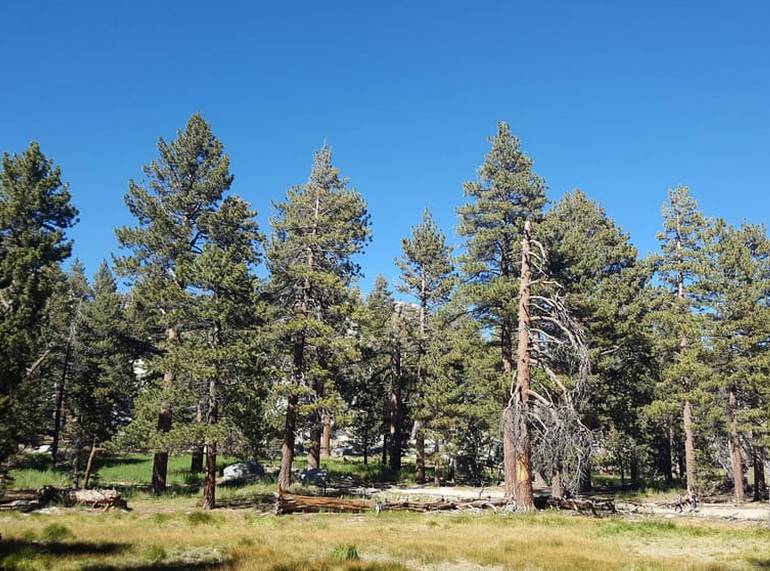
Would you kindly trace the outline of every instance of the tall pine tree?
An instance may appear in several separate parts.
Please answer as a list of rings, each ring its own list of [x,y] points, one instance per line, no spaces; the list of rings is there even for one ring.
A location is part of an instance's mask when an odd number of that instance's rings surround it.
[[[315,155],[309,179],[305,184],[290,189],[285,200],[276,205],[276,214],[271,220],[273,233],[268,250],[268,262],[271,274],[270,295],[280,314],[276,324],[276,333],[287,364],[281,368],[284,382],[281,387],[286,403],[281,466],[278,483],[280,489],[289,489],[298,421],[303,414],[308,417],[310,432],[309,467],[317,467],[320,459],[320,444],[326,392],[335,362],[349,356],[355,345],[354,338],[349,334],[351,326],[349,316],[354,303],[349,287],[361,271],[353,257],[362,251],[369,238],[369,218],[364,200],[359,193],[348,187],[348,182],[331,162],[331,149],[325,145]]]

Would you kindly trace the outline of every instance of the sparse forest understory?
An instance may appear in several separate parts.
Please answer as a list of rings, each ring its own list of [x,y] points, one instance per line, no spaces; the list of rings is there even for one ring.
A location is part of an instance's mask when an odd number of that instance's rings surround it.
[[[402,243],[395,284],[379,276],[370,292],[359,291],[360,259],[372,237],[366,200],[334,166],[328,145],[315,154],[307,181],[291,188],[273,207],[268,230],[259,228],[252,205],[229,191],[233,178],[227,153],[204,119],[196,113],[171,142],[160,138],[156,158],[129,182],[125,202],[134,222],[115,231],[121,247],[90,279],[79,261],[64,267],[73,247],[66,235],[79,216],[60,170],[34,143],[18,154],[4,154],[0,182],[0,457],[7,488],[122,486],[144,506],[179,493],[208,509],[251,497],[222,486],[225,466],[241,462],[261,484],[259,496],[298,489],[321,495],[331,479],[348,478],[357,485],[473,486],[498,489],[511,511],[535,511],[538,494],[564,499],[598,490],[624,495],[643,488],[696,499],[717,498],[737,504],[768,499],[766,477],[770,408],[770,242],[764,227],[746,222],[737,227],[702,211],[686,186],[670,189],[663,203],[659,252],[642,258],[624,231],[585,193],[576,189],[551,202],[546,185],[506,123],[499,124],[476,175],[469,173],[455,231],[463,244],[455,249],[426,208]],[[414,526],[416,520],[389,518],[374,526]],[[435,520],[449,541],[453,520]],[[233,550],[253,549],[232,534]],[[473,533],[498,523],[485,520],[473,526]],[[131,475],[131,457],[143,468]],[[222,522],[245,517],[226,512]]]

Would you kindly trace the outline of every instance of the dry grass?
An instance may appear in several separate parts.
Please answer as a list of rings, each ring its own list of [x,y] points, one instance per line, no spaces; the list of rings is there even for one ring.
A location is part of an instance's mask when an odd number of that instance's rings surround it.
[[[770,565],[770,532],[763,528],[704,522],[659,520],[598,520],[554,513],[528,515],[462,514],[432,515],[401,513],[365,514],[356,516],[328,514],[278,517],[245,509],[225,509],[205,514],[194,509],[194,499],[178,499],[172,502],[136,500],[131,513],[106,513],[77,510],[35,515],[1,514],[0,523],[3,538],[0,548],[4,569],[260,569],[289,570],[312,569],[441,569],[458,570],[485,567],[495,569],[748,569]],[[340,557],[341,547],[358,555],[359,559]]]

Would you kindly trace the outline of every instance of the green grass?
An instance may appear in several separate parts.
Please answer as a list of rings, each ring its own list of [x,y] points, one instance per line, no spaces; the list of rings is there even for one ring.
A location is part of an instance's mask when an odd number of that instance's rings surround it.
[[[93,480],[95,484],[108,486],[114,484],[148,486],[151,481],[153,459],[151,454],[129,454],[117,457],[105,455],[97,458]],[[13,479],[11,487],[15,489],[36,489],[46,485],[66,487],[72,484],[68,470],[52,468],[50,456],[46,454],[25,454],[20,457],[10,471],[10,475]],[[173,488],[195,487],[201,483],[203,474],[194,474],[190,472],[191,455],[187,454],[170,455],[168,464],[167,485]],[[225,466],[237,461],[234,457],[221,457],[216,461],[219,474]]]
[[[470,569],[484,567],[507,569],[660,569],[723,570],[760,568],[768,562],[770,531],[761,527],[691,520],[673,522],[661,519],[598,519],[548,511],[531,514],[423,514],[391,512],[352,515],[332,514],[277,516],[252,510],[219,509],[212,513],[196,511],[194,497],[162,503],[138,498],[131,513],[93,512],[70,508],[60,513],[17,517],[1,512],[0,569],[150,569],[307,570],[343,570]]]

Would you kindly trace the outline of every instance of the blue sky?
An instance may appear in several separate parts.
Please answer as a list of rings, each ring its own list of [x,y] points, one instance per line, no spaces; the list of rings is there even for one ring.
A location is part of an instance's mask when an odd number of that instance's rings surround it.
[[[770,19],[770,2],[283,2],[43,2],[26,0],[0,3],[0,51],[4,55],[0,83],[0,150],[20,152],[34,139],[62,168],[80,212],[74,251],[91,272],[117,249],[113,227],[131,222],[123,202],[128,179],[141,177],[141,166],[153,159],[158,136],[171,138],[195,110],[204,114],[232,157],[233,191],[251,201],[265,227],[272,202],[280,199],[290,185],[306,180],[313,150],[327,140],[334,149],[336,162],[368,201],[373,220],[373,241],[362,260],[367,291],[377,273],[395,276],[392,260],[399,253],[400,239],[429,207],[455,243],[456,207],[463,202],[462,181],[474,177],[498,120],[508,120],[548,185],[551,200],[576,187],[601,203],[644,254],[654,249],[666,187],[687,183],[707,214],[770,224]]]

